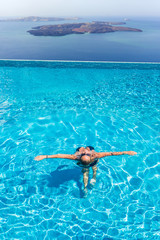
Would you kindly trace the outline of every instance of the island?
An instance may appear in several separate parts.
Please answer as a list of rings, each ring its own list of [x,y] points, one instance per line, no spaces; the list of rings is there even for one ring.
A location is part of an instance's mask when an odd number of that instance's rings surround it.
[[[6,18],[0,19],[0,22],[7,22],[5,21],[10,22],[40,22],[55,21],[71,20],[76,20],[80,19],[76,17],[70,18],[66,18],[50,17],[45,17],[29,16],[31,17],[27,17],[11,18]]]
[[[142,32],[142,30],[134,28],[119,26],[114,26],[117,25],[121,25],[126,23],[124,22],[103,22],[93,21],[95,22],[79,23],[72,23],[62,24],[52,25],[48,25],[38,26],[31,29],[33,30],[26,31],[35,36],[62,36],[70,34],[75,34],[94,33],[106,33],[120,31],[127,31],[138,32]]]

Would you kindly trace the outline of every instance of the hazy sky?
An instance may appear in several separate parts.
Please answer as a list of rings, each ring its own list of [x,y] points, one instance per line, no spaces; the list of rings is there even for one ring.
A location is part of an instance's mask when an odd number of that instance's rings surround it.
[[[0,0],[1,4],[0,5],[0,17],[9,16],[68,16],[121,16],[125,17],[130,16],[159,16],[160,10],[160,0]]]

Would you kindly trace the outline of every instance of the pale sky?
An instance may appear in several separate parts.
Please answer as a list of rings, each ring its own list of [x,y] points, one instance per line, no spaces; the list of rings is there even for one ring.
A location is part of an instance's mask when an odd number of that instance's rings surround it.
[[[76,16],[101,16],[105,17],[110,16],[121,16],[125,17],[130,16],[160,16],[160,0],[0,0],[0,17],[17,16],[60,16],[58,17],[69,16],[73,17]]]

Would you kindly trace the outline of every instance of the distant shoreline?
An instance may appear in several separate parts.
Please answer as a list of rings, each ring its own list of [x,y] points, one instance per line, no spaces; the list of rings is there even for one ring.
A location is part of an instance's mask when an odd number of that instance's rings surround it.
[[[59,17],[43,17],[31,16],[29,17],[24,17],[14,18],[10,18],[0,19],[0,22],[41,22],[56,21],[72,20],[77,20],[80,18],[76,17],[65,18]]]

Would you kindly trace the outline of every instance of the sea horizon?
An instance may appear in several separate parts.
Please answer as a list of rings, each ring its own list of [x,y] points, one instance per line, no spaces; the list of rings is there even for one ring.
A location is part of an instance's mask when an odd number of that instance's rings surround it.
[[[144,32],[116,32],[100,34],[76,34],[54,37],[42,36],[36,37],[26,32],[34,27],[42,25],[59,24],[75,22],[108,21],[124,21],[124,18],[120,17],[96,17],[90,17],[88,18],[80,18],[74,21],[73,20],[49,22],[0,22],[0,26],[1,34],[0,39],[1,43],[0,50],[0,59],[9,60],[9,59],[18,60],[33,60],[76,61],[91,61],[114,62],[160,62],[160,48],[158,39],[160,39],[160,33],[159,26],[160,18],[156,17],[149,18],[143,17],[125,17],[129,18],[124,26],[141,29]]]

